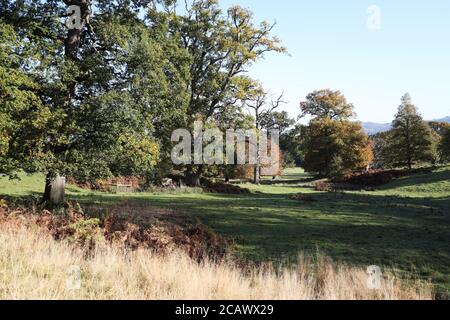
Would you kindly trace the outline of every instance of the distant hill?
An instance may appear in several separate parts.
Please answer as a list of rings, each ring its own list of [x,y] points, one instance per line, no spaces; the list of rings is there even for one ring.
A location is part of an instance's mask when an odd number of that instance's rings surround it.
[[[450,116],[445,117],[440,119],[436,119],[432,121],[441,122],[445,122],[450,123]]]
[[[365,122],[364,124],[363,122],[363,127],[366,133],[370,135],[372,135],[380,132],[384,132],[390,130],[391,126],[391,123],[387,123],[383,124],[381,123]]]
[[[363,127],[366,133],[370,135],[372,135],[380,132],[384,132],[390,130],[391,126],[391,123],[381,123],[367,122],[363,122]],[[441,122],[445,122],[450,123],[450,116],[445,117],[440,119],[435,119],[431,121]]]

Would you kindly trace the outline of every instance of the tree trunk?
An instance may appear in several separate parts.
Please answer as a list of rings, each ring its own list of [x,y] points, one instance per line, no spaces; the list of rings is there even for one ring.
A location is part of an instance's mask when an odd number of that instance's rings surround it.
[[[68,8],[75,5],[79,7],[81,16],[76,18],[81,21],[81,26],[77,26],[68,30],[64,42],[64,52],[65,56],[68,60],[77,61],[77,55],[80,48],[82,33],[82,26],[87,21],[92,0],[65,0],[64,2]],[[45,188],[42,202],[45,203],[50,207],[64,203],[65,197],[65,178],[58,175],[55,177],[47,173],[45,184]],[[71,100],[75,94],[76,82],[67,83],[67,93],[65,97],[65,105],[70,107]]]
[[[257,141],[256,150],[256,163],[254,167],[254,179],[253,183],[256,184],[260,184],[260,177],[261,169],[260,171],[261,165],[261,157],[259,147],[260,149],[260,145],[259,141]]]
[[[201,174],[195,173],[190,173],[186,175],[186,184],[191,187],[199,187],[201,186],[200,175]]]
[[[256,110],[256,135],[257,133],[256,142],[256,163],[254,167],[254,179],[253,183],[259,185],[260,183],[260,168],[261,164],[260,145],[260,117],[258,107]]]
[[[256,161],[259,162],[255,165],[254,170],[254,179],[253,183],[256,184],[260,184],[260,167],[259,160]]]
[[[190,165],[187,167],[186,174],[186,184],[191,187],[200,187],[201,185],[201,175],[202,167],[200,166],[195,170],[194,166]]]
[[[42,202],[42,203],[46,203],[50,202],[51,193],[52,185],[52,179],[48,173],[45,180],[45,188],[43,197]]]
[[[47,174],[45,182],[45,188],[42,203],[44,203],[48,206],[51,207],[55,205],[62,205],[65,201],[65,177],[56,176],[56,178],[52,178],[51,175]]]

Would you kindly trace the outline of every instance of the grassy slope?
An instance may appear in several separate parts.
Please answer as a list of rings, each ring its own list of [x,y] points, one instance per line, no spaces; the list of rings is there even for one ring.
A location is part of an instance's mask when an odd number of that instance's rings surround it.
[[[258,260],[290,261],[295,259],[298,251],[313,251],[319,248],[335,259],[361,265],[375,264],[397,266],[403,270],[416,269],[420,275],[450,289],[450,168],[445,168],[428,175],[419,175],[400,179],[374,192],[351,192],[340,194],[315,192],[307,182],[307,176],[298,170],[289,170],[285,179],[274,185],[246,186],[255,191],[252,195],[236,196],[209,194],[149,194],[111,195],[87,192],[74,187],[69,187],[69,197],[84,202],[113,202],[123,200],[145,202],[154,205],[173,208],[198,217],[219,232],[235,238],[238,244],[237,253],[249,259]],[[27,177],[19,184],[0,179],[0,194],[23,195],[41,191],[43,177]],[[312,194],[316,202],[305,202],[288,199],[290,195],[299,192]]]
[[[384,278],[380,290],[370,290],[367,286],[367,277],[366,268],[357,268],[334,263],[326,257],[319,255],[313,260],[302,259],[295,269],[278,271],[258,268],[243,270],[238,266],[228,262],[213,263],[206,261],[200,264],[182,253],[172,252],[163,256],[146,250],[126,251],[116,245],[99,245],[92,251],[77,250],[72,243],[65,240],[55,241],[49,231],[36,228],[33,216],[23,217],[17,216],[6,219],[0,218],[0,299],[59,299],[118,300],[122,299],[141,300],[195,300],[199,299],[240,300],[265,300],[272,299],[295,300],[370,300],[374,299],[403,300],[431,299],[433,296],[428,283],[400,281],[395,273],[389,272],[389,279]],[[78,279],[75,265],[79,268],[82,277]]]

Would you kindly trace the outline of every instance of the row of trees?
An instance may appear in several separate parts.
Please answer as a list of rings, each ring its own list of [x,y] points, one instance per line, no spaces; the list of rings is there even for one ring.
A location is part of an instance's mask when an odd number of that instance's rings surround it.
[[[43,172],[46,176],[44,201],[48,201],[57,176],[71,176],[81,180],[93,180],[117,175],[142,176],[157,182],[174,168],[169,156],[172,150],[171,133],[178,128],[192,128],[196,119],[223,129],[236,128],[261,130],[278,128],[281,132],[281,147],[285,152],[287,161],[300,162],[308,170],[326,176],[339,176],[347,172],[366,168],[372,161],[371,144],[360,123],[350,120],[354,115],[353,107],[339,91],[325,90],[312,92],[301,105],[302,118],[309,118],[309,125],[297,124],[278,108],[284,103],[282,95],[272,96],[256,81],[246,76],[247,68],[270,52],[282,53],[286,51],[277,38],[271,35],[274,25],[266,22],[255,24],[251,12],[238,6],[231,7],[225,13],[219,6],[217,0],[201,0],[183,1],[181,11],[177,0],[48,0],[20,1],[0,0],[0,173],[12,176],[20,170],[30,173]],[[433,139],[440,135],[442,159],[449,154],[449,132],[430,130],[423,122],[409,98],[405,97],[391,132],[380,138],[374,150],[376,160],[391,165],[409,165],[426,160],[437,143]],[[237,169],[228,165],[216,166],[190,165],[181,168],[189,185],[199,185],[201,175],[222,175],[230,178]],[[64,22],[71,13],[66,11],[73,6],[79,6],[79,28],[68,28]],[[259,183],[259,169],[256,165],[254,172],[254,182]]]
[[[243,110],[245,100],[264,96],[263,91],[257,89],[252,97],[247,96],[249,86],[255,86],[256,82],[245,75],[247,68],[269,52],[285,52],[279,40],[271,35],[273,25],[266,22],[255,24],[251,12],[236,5],[223,13],[216,0],[182,1],[182,10],[176,0],[63,0],[10,1],[0,0],[0,173],[12,175],[20,169],[29,173],[43,172],[47,175],[44,201],[48,200],[55,178],[59,176],[72,176],[86,181],[116,175],[132,175],[149,177],[156,180],[170,172],[171,132],[178,128],[192,128],[194,121],[199,120],[229,127],[251,125],[248,115]],[[201,175],[209,169],[204,166],[189,166],[185,168],[187,184],[199,185]],[[68,28],[64,23],[72,6],[79,6],[81,28]],[[258,120],[270,123],[271,113]]]
[[[410,94],[405,94],[402,98],[398,111],[392,124],[392,129],[386,132],[380,133],[374,136],[372,140],[375,157],[374,165],[382,167],[406,167],[411,170],[414,165],[422,163],[430,163],[434,165],[440,163],[444,163],[450,160],[449,144],[450,124],[446,123],[432,122],[425,122],[419,112],[417,107],[413,103]]]
[[[450,161],[450,123],[425,122],[413,103],[409,93],[403,96],[397,113],[392,123],[392,129],[369,137],[365,134],[359,122],[355,122],[350,120],[354,115],[353,107],[339,91],[322,90],[313,92],[307,96],[305,101],[300,104],[301,117],[311,117],[308,125],[298,125],[283,136],[281,140],[282,149],[287,153],[287,159],[297,165],[301,165],[308,171],[317,173],[321,176],[338,178],[349,172],[374,167],[392,168],[405,167],[411,170],[414,165],[426,163],[436,164]]]

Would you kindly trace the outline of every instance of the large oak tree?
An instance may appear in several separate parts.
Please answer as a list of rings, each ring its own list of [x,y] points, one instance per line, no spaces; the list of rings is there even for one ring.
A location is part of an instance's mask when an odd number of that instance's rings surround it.
[[[372,160],[372,155],[368,137],[364,132],[361,123],[349,121],[354,114],[353,107],[339,91],[325,90],[320,90],[312,93],[307,96],[305,101],[300,104],[302,117],[308,116],[312,117],[308,126],[302,127],[301,136],[302,136],[303,164],[304,168],[310,172],[315,172],[322,176],[337,178],[350,171],[363,169],[367,167]]]
[[[161,142],[167,135],[168,127],[185,117],[188,98],[186,84],[189,78],[188,67],[189,55],[168,32],[165,24],[150,25],[140,13],[142,9],[158,3],[151,1],[96,1],[95,11],[91,0],[58,1],[54,0],[30,1],[2,1],[0,3],[0,19],[2,28],[9,30],[11,40],[1,47],[1,54],[6,56],[6,62],[13,57],[18,61],[12,66],[2,66],[18,76],[16,83],[9,77],[0,92],[15,92],[1,96],[0,127],[2,163],[9,163],[8,171],[22,169],[28,172],[43,172],[47,175],[44,200],[49,200],[53,179],[59,175],[64,176],[69,175],[84,179],[93,179],[119,174],[146,175],[158,162]],[[74,5],[80,8],[80,27],[67,28],[64,23],[68,8]],[[25,109],[23,105],[26,99],[35,101]],[[30,120],[32,126],[24,123],[21,117]],[[6,127],[5,122],[13,124]]]
[[[244,82],[242,77],[250,65],[264,57],[267,52],[284,52],[285,48],[281,46],[280,41],[271,34],[274,25],[265,22],[255,25],[251,12],[236,5],[223,12],[220,7],[217,0],[195,0],[186,2],[185,14],[177,15],[175,9],[168,12],[166,17],[169,21],[170,32],[178,36],[181,46],[187,50],[191,59],[189,70],[190,80],[187,86],[189,97],[187,113],[188,119],[187,125],[191,127],[195,120],[207,121],[214,118],[216,114],[224,113],[224,109],[233,108],[241,96]],[[200,177],[205,168],[201,166],[187,166],[187,182],[191,185],[200,185]]]

